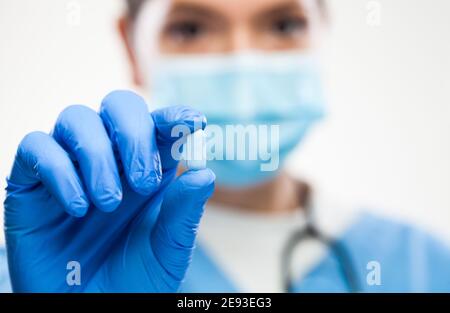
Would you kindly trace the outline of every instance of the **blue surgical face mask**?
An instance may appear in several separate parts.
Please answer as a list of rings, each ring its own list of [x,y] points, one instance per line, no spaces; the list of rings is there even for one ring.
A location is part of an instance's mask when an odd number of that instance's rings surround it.
[[[208,166],[215,172],[218,184],[230,186],[244,186],[262,182],[274,176],[282,166],[287,156],[304,137],[307,132],[324,114],[324,101],[321,82],[316,64],[310,56],[297,53],[261,53],[251,52],[232,55],[210,56],[188,56],[163,58],[152,68],[150,81],[151,103],[159,107],[174,105],[188,105],[204,113],[208,121],[207,134],[209,129],[222,130],[225,137],[230,138],[230,128],[239,124],[247,130],[257,128],[257,141],[243,143],[236,140],[227,140],[223,138],[223,146],[209,147],[208,152],[212,151],[216,159],[208,161]],[[249,151],[255,144],[272,156],[268,159],[265,153],[264,160],[251,158]],[[244,149],[246,160],[238,160],[238,156],[230,160],[229,155],[236,155],[236,149]],[[271,163],[277,166],[272,170],[263,170],[261,165]],[[278,138],[274,136],[277,132],[274,126],[278,127]],[[217,155],[221,155],[223,160],[217,160]],[[217,134],[211,131],[215,138],[217,141]]]

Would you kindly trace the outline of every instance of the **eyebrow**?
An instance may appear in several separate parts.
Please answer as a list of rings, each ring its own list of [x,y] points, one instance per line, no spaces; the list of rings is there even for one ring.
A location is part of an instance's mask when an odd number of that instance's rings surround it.
[[[169,11],[169,16],[175,17],[179,15],[182,16],[189,14],[192,18],[193,17],[208,19],[215,20],[215,21],[219,20],[223,20],[222,15],[209,8],[191,4],[186,4],[177,4]]]
[[[216,23],[222,23],[227,19],[220,13],[204,4],[176,3],[170,10],[168,16],[173,19],[182,18],[197,18],[212,21]],[[305,15],[307,14],[307,10],[301,2],[297,0],[286,0],[286,1],[272,5],[262,9],[258,12],[254,13],[252,19],[258,20],[270,17],[273,18],[274,16],[286,14],[286,12],[291,13],[300,13]]]
[[[273,16],[285,14],[286,12],[293,13],[299,13],[306,14],[306,10],[300,1],[287,1],[284,3],[276,4],[266,9],[262,10],[262,12],[258,13],[257,16],[259,18],[269,16]]]

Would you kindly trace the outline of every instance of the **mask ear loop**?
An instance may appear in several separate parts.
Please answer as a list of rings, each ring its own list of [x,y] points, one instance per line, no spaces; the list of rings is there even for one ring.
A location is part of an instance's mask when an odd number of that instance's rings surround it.
[[[150,74],[154,64],[155,64],[160,56],[159,43],[159,37],[170,7],[170,0],[146,0],[136,17],[135,21],[132,26],[132,34],[131,38],[133,48],[136,54],[136,59],[138,66],[141,71],[141,76],[144,80],[144,84],[149,87],[151,83]]]

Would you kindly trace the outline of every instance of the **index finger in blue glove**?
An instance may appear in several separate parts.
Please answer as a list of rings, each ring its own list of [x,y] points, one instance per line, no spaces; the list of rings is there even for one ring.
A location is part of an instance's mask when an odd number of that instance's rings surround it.
[[[44,185],[48,191],[69,214],[73,216],[80,217],[85,215],[89,206],[89,200],[83,189],[81,181],[67,152],[50,136],[42,132],[33,132],[24,137],[19,146],[11,173],[8,179],[8,195],[6,201],[13,195],[15,191],[23,191],[40,183]]]
[[[199,129],[204,129],[206,126],[206,117],[200,112],[188,106],[172,106],[156,110],[151,113],[156,128],[157,136],[157,142],[161,159],[163,172],[171,169],[176,168],[179,160],[172,153],[172,148],[175,141],[179,140],[183,134],[175,131],[175,127],[180,127],[177,129],[188,131],[192,133]]]
[[[100,115],[105,125],[114,146],[118,150],[127,180],[134,191],[144,195],[149,195],[158,189],[162,178],[161,163],[156,141],[154,121],[150,118],[146,103],[140,96],[130,91],[122,91],[113,91],[104,98],[101,106]]]

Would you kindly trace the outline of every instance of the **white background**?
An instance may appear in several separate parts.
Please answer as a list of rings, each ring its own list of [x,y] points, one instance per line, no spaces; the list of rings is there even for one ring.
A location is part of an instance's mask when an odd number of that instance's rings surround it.
[[[356,206],[362,205],[396,218],[416,223],[450,241],[450,0],[389,0],[377,1],[381,6],[381,25],[372,27],[366,20],[374,12],[366,7],[368,0],[333,0],[331,4],[330,56],[327,79],[329,87],[330,115],[316,130],[301,147],[291,163],[297,174],[311,179],[317,188],[329,191]],[[123,48],[115,31],[115,22],[123,8],[121,0],[0,0],[0,166],[1,188],[5,186],[4,179],[8,174],[17,145],[25,134],[34,130],[50,131],[59,112],[68,104],[81,103],[97,109],[103,95],[115,88],[131,88],[129,73]],[[80,4],[80,24],[73,19],[74,6],[70,3]],[[0,200],[4,199],[3,191]]]

